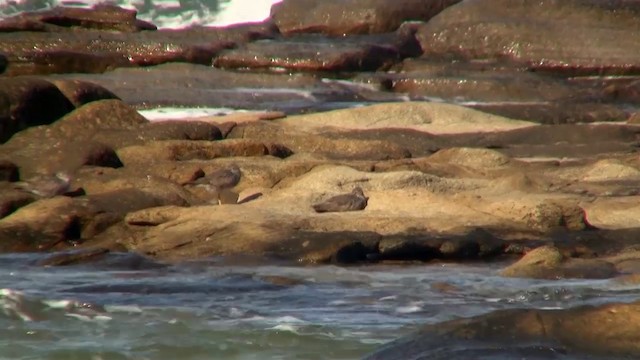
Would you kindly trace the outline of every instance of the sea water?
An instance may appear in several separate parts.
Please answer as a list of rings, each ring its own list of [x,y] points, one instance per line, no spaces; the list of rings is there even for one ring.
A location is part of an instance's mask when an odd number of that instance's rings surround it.
[[[14,15],[20,12],[42,10],[58,6],[90,7],[99,3],[105,3],[117,5],[126,8],[138,10],[138,18],[152,22],[160,28],[180,28],[195,25],[222,26],[230,24],[261,21],[268,17],[271,6],[282,0],[0,0],[0,18]]]
[[[43,254],[7,254],[0,258],[0,359],[358,359],[387,342],[416,330],[420,325],[476,315],[507,308],[539,308],[554,309],[616,301],[633,301],[640,293],[638,285],[623,285],[611,280],[571,280],[553,281],[503,278],[497,274],[502,264],[456,264],[438,263],[408,266],[364,266],[342,267],[333,266],[257,265],[246,266],[230,265],[217,258],[169,266],[132,269],[91,265],[52,268],[36,265]]]

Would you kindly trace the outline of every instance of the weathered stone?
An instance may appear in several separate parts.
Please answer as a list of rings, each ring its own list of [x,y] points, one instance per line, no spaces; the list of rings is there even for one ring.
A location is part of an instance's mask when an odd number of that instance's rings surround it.
[[[411,157],[411,153],[403,147],[387,141],[354,139],[345,138],[344,133],[339,133],[336,139],[318,136],[311,133],[293,132],[279,126],[263,122],[255,122],[236,126],[228,135],[229,139],[236,138],[251,139],[255,141],[266,138],[272,139],[279,142],[296,153],[307,153],[325,156],[330,159],[369,160],[395,159]]]
[[[120,100],[117,96],[110,91],[103,87],[93,83],[74,80],[50,80],[67,98],[76,108],[93,101],[109,99],[113,99]]]
[[[100,73],[117,67],[132,66],[146,66],[178,61],[210,65],[214,57],[222,50],[256,38],[271,38],[275,31],[269,23],[259,25],[238,25],[223,29],[203,27],[194,27],[176,30],[145,31],[133,33],[121,33],[105,31],[26,32],[0,33],[0,52],[6,55],[9,63],[5,73],[12,76],[30,74],[42,74],[79,72]]]
[[[18,166],[12,162],[7,160],[0,160],[0,181],[6,181],[13,182],[18,181],[20,177],[19,173]]]
[[[28,144],[23,147],[18,148],[10,153],[10,158],[20,166],[21,176],[28,177],[38,174],[51,174],[62,171],[67,172],[74,172],[81,167],[86,165],[117,168],[122,166],[122,163],[113,149],[106,145],[91,141],[71,141],[65,142],[52,139],[43,139],[45,141]],[[42,153],[46,151],[48,156],[43,157]],[[23,138],[24,141],[29,138]]]
[[[508,58],[524,64],[531,69],[571,75],[635,74],[639,71],[638,24],[636,20],[639,8],[634,2],[617,2],[593,0],[556,0],[541,2],[525,2],[517,0],[466,1],[446,9],[424,25],[417,34],[426,56],[433,57],[439,56],[483,59]]]
[[[407,56],[418,56],[421,51],[416,42],[411,28],[405,27],[402,32],[379,35],[362,35],[345,37],[337,40],[318,35],[300,35],[282,39],[257,41],[249,43],[238,49],[227,50],[215,59],[214,65],[221,68],[282,69],[301,71],[368,71],[387,68]]]
[[[342,36],[352,34],[368,34],[389,32],[395,30],[405,21],[411,20],[418,21],[426,21],[447,7],[458,2],[460,0],[429,0],[425,1],[415,0],[392,1],[388,0],[360,0],[347,2],[336,0],[327,0],[323,1],[311,0],[286,0],[273,6],[271,10],[271,16],[282,33],[286,35],[305,32],[318,32],[334,36]]]
[[[125,183],[113,190],[76,198],[58,197],[40,200],[20,208],[8,216],[0,220],[0,250],[4,252],[13,251],[35,251],[59,249],[81,242],[102,232],[110,226],[123,219],[127,212],[158,206],[171,205],[188,206],[188,202],[181,196],[181,192],[178,186],[174,184],[173,188],[149,181],[149,185],[135,188]]]
[[[472,358],[558,358],[559,348],[564,356],[579,358],[632,358],[640,356],[637,335],[639,330],[640,303],[636,302],[628,304],[611,304],[595,306],[584,306],[558,310],[541,310],[519,309],[500,310],[470,318],[454,320],[425,326],[416,333],[387,345],[364,359],[368,360],[377,360],[433,358],[467,359]]]
[[[282,73],[256,72],[238,72],[226,71],[209,66],[185,63],[169,63],[156,66],[141,68],[120,68],[101,74],[73,74],[57,75],[56,78],[73,79],[96,83],[110,90],[119,96],[125,103],[147,107],[163,106],[212,107],[225,107],[243,109],[254,109],[263,112],[265,108],[290,112],[306,111],[326,105],[326,101],[344,101],[360,99],[359,90],[324,81],[313,74],[299,73],[293,75]],[[240,113],[231,117],[247,116]],[[264,120],[274,118],[267,116]],[[275,88],[277,91],[266,90]]]
[[[529,212],[525,216],[525,220],[530,227],[544,231],[553,230],[560,228],[565,228],[572,231],[584,230],[592,227],[586,220],[584,209],[574,204],[549,201],[545,201],[536,206]]]
[[[49,124],[71,111],[74,107],[69,101],[55,85],[44,80],[33,78],[0,78],[0,121],[0,142],[6,141],[15,133],[31,126]],[[2,115],[4,106],[8,107],[8,117]]]
[[[145,145],[124,147],[118,150],[118,155],[126,165],[144,163],[148,164],[160,160],[164,160],[183,161],[201,159],[213,159],[221,157],[279,155],[285,157],[292,153],[282,146],[265,144],[261,142],[237,139],[228,139],[220,141],[196,141],[172,140],[156,141]]]
[[[535,103],[531,104],[523,103],[484,104],[480,103],[471,105],[472,108],[485,112],[501,116],[531,121],[543,124],[567,124],[620,121],[625,121],[629,116],[623,109],[614,105],[589,102],[584,103],[572,101],[558,101],[547,103]]]
[[[593,259],[569,259],[562,255],[558,248],[551,246],[542,246],[530,252],[517,262],[500,271],[503,276],[514,277],[546,278],[546,279],[569,278],[609,278],[616,275],[617,271],[614,265],[606,261]]]
[[[61,31],[67,28],[82,28],[100,30],[106,30],[126,32],[135,32],[143,30],[154,30],[157,28],[152,24],[136,19],[136,11],[124,9],[119,7],[107,4],[98,4],[89,9],[69,7],[58,7],[44,11],[29,13],[23,13],[0,21],[0,32],[31,31]]]
[[[5,217],[12,213],[21,207],[27,205],[36,200],[34,196],[26,192],[17,190],[12,187],[12,184],[6,184],[0,183],[0,219]]]

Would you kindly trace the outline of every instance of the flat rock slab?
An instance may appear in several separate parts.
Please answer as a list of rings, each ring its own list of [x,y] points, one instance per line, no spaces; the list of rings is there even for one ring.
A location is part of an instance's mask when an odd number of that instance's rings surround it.
[[[268,25],[242,25],[224,29],[200,27],[177,30],[166,30],[123,33],[104,31],[42,32],[22,32],[0,33],[0,52],[6,55],[8,63],[5,73],[12,76],[19,75],[62,73],[99,73],[119,67],[142,66],[154,65],[169,62],[188,62],[209,65],[214,57],[222,50],[254,38],[268,38],[274,35],[274,29]]]
[[[237,49],[227,50],[214,60],[214,66],[222,68],[265,69],[280,69],[300,71],[333,72],[368,71],[374,71],[381,68],[387,68],[409,55],[417,56],[420,50],[412,33],[400,32],[383,35],[355,36],[342,38],[338,41],[318,35],[302,35],[280,39],[255,41]]]
[[[378,0],[361,0],[346,2],[338,0],[319,1],[315,0],[303,0],[301,1],[284,1],[272,7],[271,16],[282,33],[288,35],[299,33],[317,32],[334,36],[342,36],[350,34],[366,34],[381,33],[393,31],[406,21],[426,21],[448,6],[456,3],[460,0],[406,0],[402,1]]]
[[[423,131],[433,134],[446,134],[502,131],[535,126],[535,123],[505,118],[472,110],[464,107],[449,104],[424,102],[409,102],[403,103],[382,104],[343,110],[296,116],[274,121],[274,123],[285,125],[298,129],[319,131],[324,128],[355,129],[364,129],[399,128]]]
[[[637,74],[639,61],[639,35],[637,19],[639,8],[636,2],[626,2],[591,0],[587,1],[575,0],[566,1],[524,2],[517,0],[492,0],[488,1],[466,1],[447,8],[423,26],[417,34],[426,56],[456,55],[463,58],[508,58],[525,64],[532,69],[570,75]]]

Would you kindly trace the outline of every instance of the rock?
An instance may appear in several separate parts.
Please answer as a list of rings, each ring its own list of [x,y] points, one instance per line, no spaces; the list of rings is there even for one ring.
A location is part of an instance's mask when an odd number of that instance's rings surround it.
[[[0,54],[0,74],[2,74],[6,69],[8,62],[6,56],[2,54]]]
[[[418,31],[417,36],[427,57],[454,56],[466,59],[487,59],[506,58],[523,64],[533,70],[557,73],[568,76],[580,75],[633,74],[637,72],[638,56],[638,42],[636,36],[624,37],[624,41],[610,41],[629,33],[638,35],[638,25],[635,21],[638,11],[637,4],[629,2],[622,3],[594,0],[551,1],[531,3],[514,0],[492,0],[488,2],[464,2],[448,8],[433,18]]]
[[[213,159],[222,157],[243,156],[260,156],[276,154],[286,157],[292,153],[286,149],[279,146],[272,148],[263,143],[249,140],[231,139],[213,142],[207,141],[197,141],[167,140],[154,142],[140,146],[131,146],[122,148],[118,150],[118,154],[125,164],[125,165],[145,163],[152,163],[159,160],[183,161],[201,159]]]
[[[509,277],[520,277],[552,279],[563,278],[591,278],[595,279],[606,278],[610,278],[616,275],[617,271],[614,265],[606,261],[593,259],[568,259],[561,254],[558,248],[551,246],[543,246],[533,250],[525,255],[522,259],[502,270],[501,275]]]
[[[339,41],[319,35],[299,35],[282,39],[251,42],[238,49],[227,50],[215,59],[214,65],[221,68],[278,69],[285,69],[297,71],[370,71],[388,67],[405,57],[419,55],[421,51],[413,35],[414,29],[406,25],[396,33],[377,35],[363,35],[343,37]]]
[[[0,186],[0,219],[4,218],[23,206],[27,205],[36,200],[33,195],[25,192],[14,189],[12,185],[7,184],[4,186]]]
[[[530,227],[544,231],[554,230],[560,227],[573,231],[578,231],[593,228],[587,220],[584,209],[574,204],[554,201],[544,201],[537,205],[529,212],[525,216],[525,221]]]
[[[71,111],[73,106],[55,85],[44,80],[33,78],[0,78],[0,108],[4,103],[9,107],[8,118],[3,118],[0,114],[0,120],[4,120],[0,124],[0,142],[5,142],[15,133],[31,126],[49,124]]]
[[[328,83],[311,74],[300,73],[295,75],[260,72],[232,72],[214,68],[210,66],[185,63],[169,63],[145,68],[120,68],[101,74],[68,74],[55,76],[59,78],[78,80],[96,83],[110,90],[128,104],[146,107],[164,106],[210,107],[223,107],[243,109],[254,109],[262,111],[266,108],[278,110],[294,111],[307,110],[316,106],[325,106],[325,101],[357,99],[356,90]],[[278,91],[265,90],[276,87]],[[306,92],[312,93],[311,98]]]
[[[73,106],[77,108],[87,103],[94,101],[110,99],[120,100],[117,96],[102,86],[88,82],[73,80],[50,80],[67,98],[71,102]]]
[[[449,104],[424,102],[399,102],[397,103],[379,104],[360,107],[306,115],[292,116],[279,120],[275,120],[274,123],[293,126],[301,130],[317,130],[327,127],[336,127],[342,129],[364,129],[399,128],[423,131],[435,134],[444,134],[474,132],[495,132],[499,130],[507,130],[530,127],[536,125],[532,123],[504,118]]]
[[[156,27],[152,24],[136,19],[136,11],[124,9],[119,7],[107,4],[99,4],[94,6],[90,9],[69,7],[58,7],[48,10],[30,13],[23,13],[0,21],[0,32],[31,31],[63,31],[68,28],[72,30],[76,27],[88,29],[117,31],[122,32],[135,32],[143,30],[156,30]]]
[[[18,181],[20,176],[18,166],[12,162],[7,160],[0,160],[0,181],[4,181],[13,182]]]
[[[77,244],[94,237],[122,219],[129,212],[159,206],[170,205],[189,206],[188,200],[181,196],[184,192],[175,184],[171,187],[158,182],[149,182],[148,186],[134,188],[127,184],[111,191],[106,190],[102,192],[78,198],[58,197],[40,200],[20,208],[16,211],[0,220],[0,251],[4,252],[19,251],[36,251],[62,249]]]
[[[471,148],[452,148],[439,151],[429,157],[430,162],[455,164],[461,166],[472,169],[480,173],[493,169],[502,168],[508,165],[511,159],[500,152],[495,150]]]
[[[411,157],[411,153],[402,146],[394,144],[388,141],[355,139],[346,138],[345,133],[341,132],[334,137],[330,135],[320,136],[312,133],[299,131],[292,131],[285,127],[263,122],[255,122],[236,126],[228,135],[228,139],[240,138],[257,141],[266,138],[272,139],[281,143],[295,153],[306,153],[323,156],[332,159],[365,160],[376,160],[399,159]]]
[[[336,0],[321,1],[313,0],[286,0],[273,6],[271,10],[271,16],[281,32],[286,35],[308,32],[318,32],[333,36],[342,36],[352,34],[368,34],[389,32],[395,30],[404,22],[409,20],[420,21],[426,21],[447,7],[458,2],[460,0],[438,0],[418,1],[414,0],[400,1],[378,0],[358,0],[347,3]]]
[[[220,51],[257,38],[270,38],[275,34],[273,26],[267,24],[249,25],[231,26],[225,29],[202,27],[194,27],[176,30],[145,31],[132,33],[123,33],[108,31],[19,32],[0,33],[0,53],[7,54],[8,66],[5,73],[12,76],[21,75],[82,72],[101,73],[118,67],[155,65],[170,62],[189,62],[210,65],[213,59]]]
[[[367,204],[368,198],[364,194],[360,187],[355,187],[350,194],[342,194],[331,197],[322,202],[313,205],[314,210],[319,213],[328,212],[360,211],[365,209]]]
[[[625,121],[629,115],[622,109],[614,105],[601,103],[568,101],[562,101],[531,103],[481,103],[469,105],[470,107],[484,112],[510,118],[521,119],[538,123],[551,125],[560,124],[590,123],[601,122]]]
[[[24,147],[13,150],[10,154],[10,158],[16,162],[20,167],[21,173],[24,177],[30,177],[39,174],[51,174],[59,172],[69,172],[73,173],[81,167],[87,165],[117,168],[122,166],[122,163],[113,149],[106,145],[90,141],[76,141],[64,142],[58,141],[54,138],[39,142],[29,144]],[[49,151],[48,156],[44,157],[41,155],[45,151]],[[12,141],[9,146],[13,146],[17,144]],[[29,136],[21,139],[28,140]]]
[[[628,334],[637,334],[639,329],[636,321],[640,310],[640,304],[637,302],[628,304],[617,303],[597,306],[583,306],[559,310],[540,310],[520,309],[498,310],[482,315],[464,319],[459,319],[423,326],[418,332],[388,344],[364,359],[377,360],[432,358],[467,359],[472,358],[557,358],[559,348],[563,356],[578,358],[595,358],[599,359],[636,357],[640,355],[635,336]]]

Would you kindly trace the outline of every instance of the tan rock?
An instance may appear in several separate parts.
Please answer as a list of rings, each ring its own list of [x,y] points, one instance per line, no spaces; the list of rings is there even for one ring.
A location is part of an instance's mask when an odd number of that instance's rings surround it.
[[[442,103],[424,102],[405,102],[401,103],[390,103],[371,105],[363,107],[288,117],[273,122],[309,131],[318,131],[328,127],[347,129],[365,129],[398,128],[412,129],[437,134],[445,134],[475,132],[488,132],[514,129],[535,126],[535,123],[510,119],[485,113],[460,106]]]

